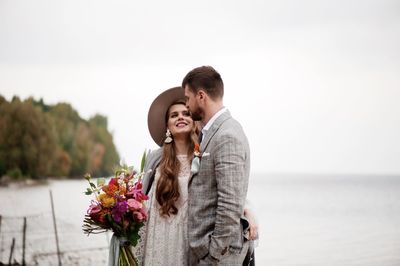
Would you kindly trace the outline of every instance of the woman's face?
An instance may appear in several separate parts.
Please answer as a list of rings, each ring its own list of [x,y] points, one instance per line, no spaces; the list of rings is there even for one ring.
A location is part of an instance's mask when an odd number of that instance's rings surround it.
[[[173,104],[169,109],[167,127],[170,131],[173,137],[176,137],[180,135],[186,135],[190,134],[193,128],[193,121],[190,114],[188,110],[184,104]]]

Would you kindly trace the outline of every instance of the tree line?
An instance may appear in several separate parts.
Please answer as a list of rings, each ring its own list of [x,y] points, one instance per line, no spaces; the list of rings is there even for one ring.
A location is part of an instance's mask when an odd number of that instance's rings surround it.
[[[108,130],[107,117],[97,114],[87,120],[81,118],[76,110],[68,103],[58,103],[54,105],[44,104],[43,99],[37,100],[30,98],[23,101],[15,95],[10,102],[0,95],[0,177],[7,176],[15,179],[29,177],[33,179],[39,179],[47,177],[79,177],[86,173],[90,173],[94,176],[107,176],[112,174],[114,166],[119,163],[119,156],[113,141],[113,136]]]

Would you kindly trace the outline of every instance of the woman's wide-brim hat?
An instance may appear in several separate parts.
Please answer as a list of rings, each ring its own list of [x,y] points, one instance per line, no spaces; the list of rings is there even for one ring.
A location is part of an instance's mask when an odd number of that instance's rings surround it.
[[[155,99],[152,103],[149,109],[148,116],[148,126],[150,134],[153,139],[157,145],[161,146],[163,145],[167,128],[166,125],[166,114],[169,108],[173,103],[181,101],[185,102],[184,90],[180,87],[174,87],[163,92],[158,96]]]

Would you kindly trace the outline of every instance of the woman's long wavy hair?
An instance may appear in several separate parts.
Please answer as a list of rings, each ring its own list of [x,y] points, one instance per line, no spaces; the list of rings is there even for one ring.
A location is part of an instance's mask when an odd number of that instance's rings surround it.
[[[180,171],[181,165],[176,155],[176,148],[173,140],[170,144],[164,143],[163,148],[163,153],[159,168],[160,176],[156,188],[156,199],[160,206],[160,214],[163,216],[177,215],[178,211],[176,205],[175,205],[180,196],[179,184],[178,177]],[[193,156],[194,146],[197,141],[197,137],[198,131],[197,127],[195,123],[191,132],[188,136],[188,144],[189,142],[188,155],[190,159]],[[165,119],[167,125],[169,117],[170,109],[172,105],[181,104],[186,106],[184,101],[177,101],[172,104],[168,109]]]

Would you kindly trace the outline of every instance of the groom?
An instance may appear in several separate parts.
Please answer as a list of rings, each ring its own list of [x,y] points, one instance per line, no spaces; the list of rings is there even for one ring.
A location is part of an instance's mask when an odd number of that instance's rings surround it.
[[[249,144],[241,126],[230,114],[223,104],[224,86],[220,74],[210,66],[203,66],[194,69],[187,74],[182,83],[186,99],[186,104],[192,115],[193,120],[201,121],[202,125],[200,144],[201,160],[199,172],[191,177],[189,184],[189,212],[188,225],[190,254],[190,265],[242,265],[249,247],[249,242],[243,237],[248,223],[242,219],[248,184],[250,164],[250,157]]]

